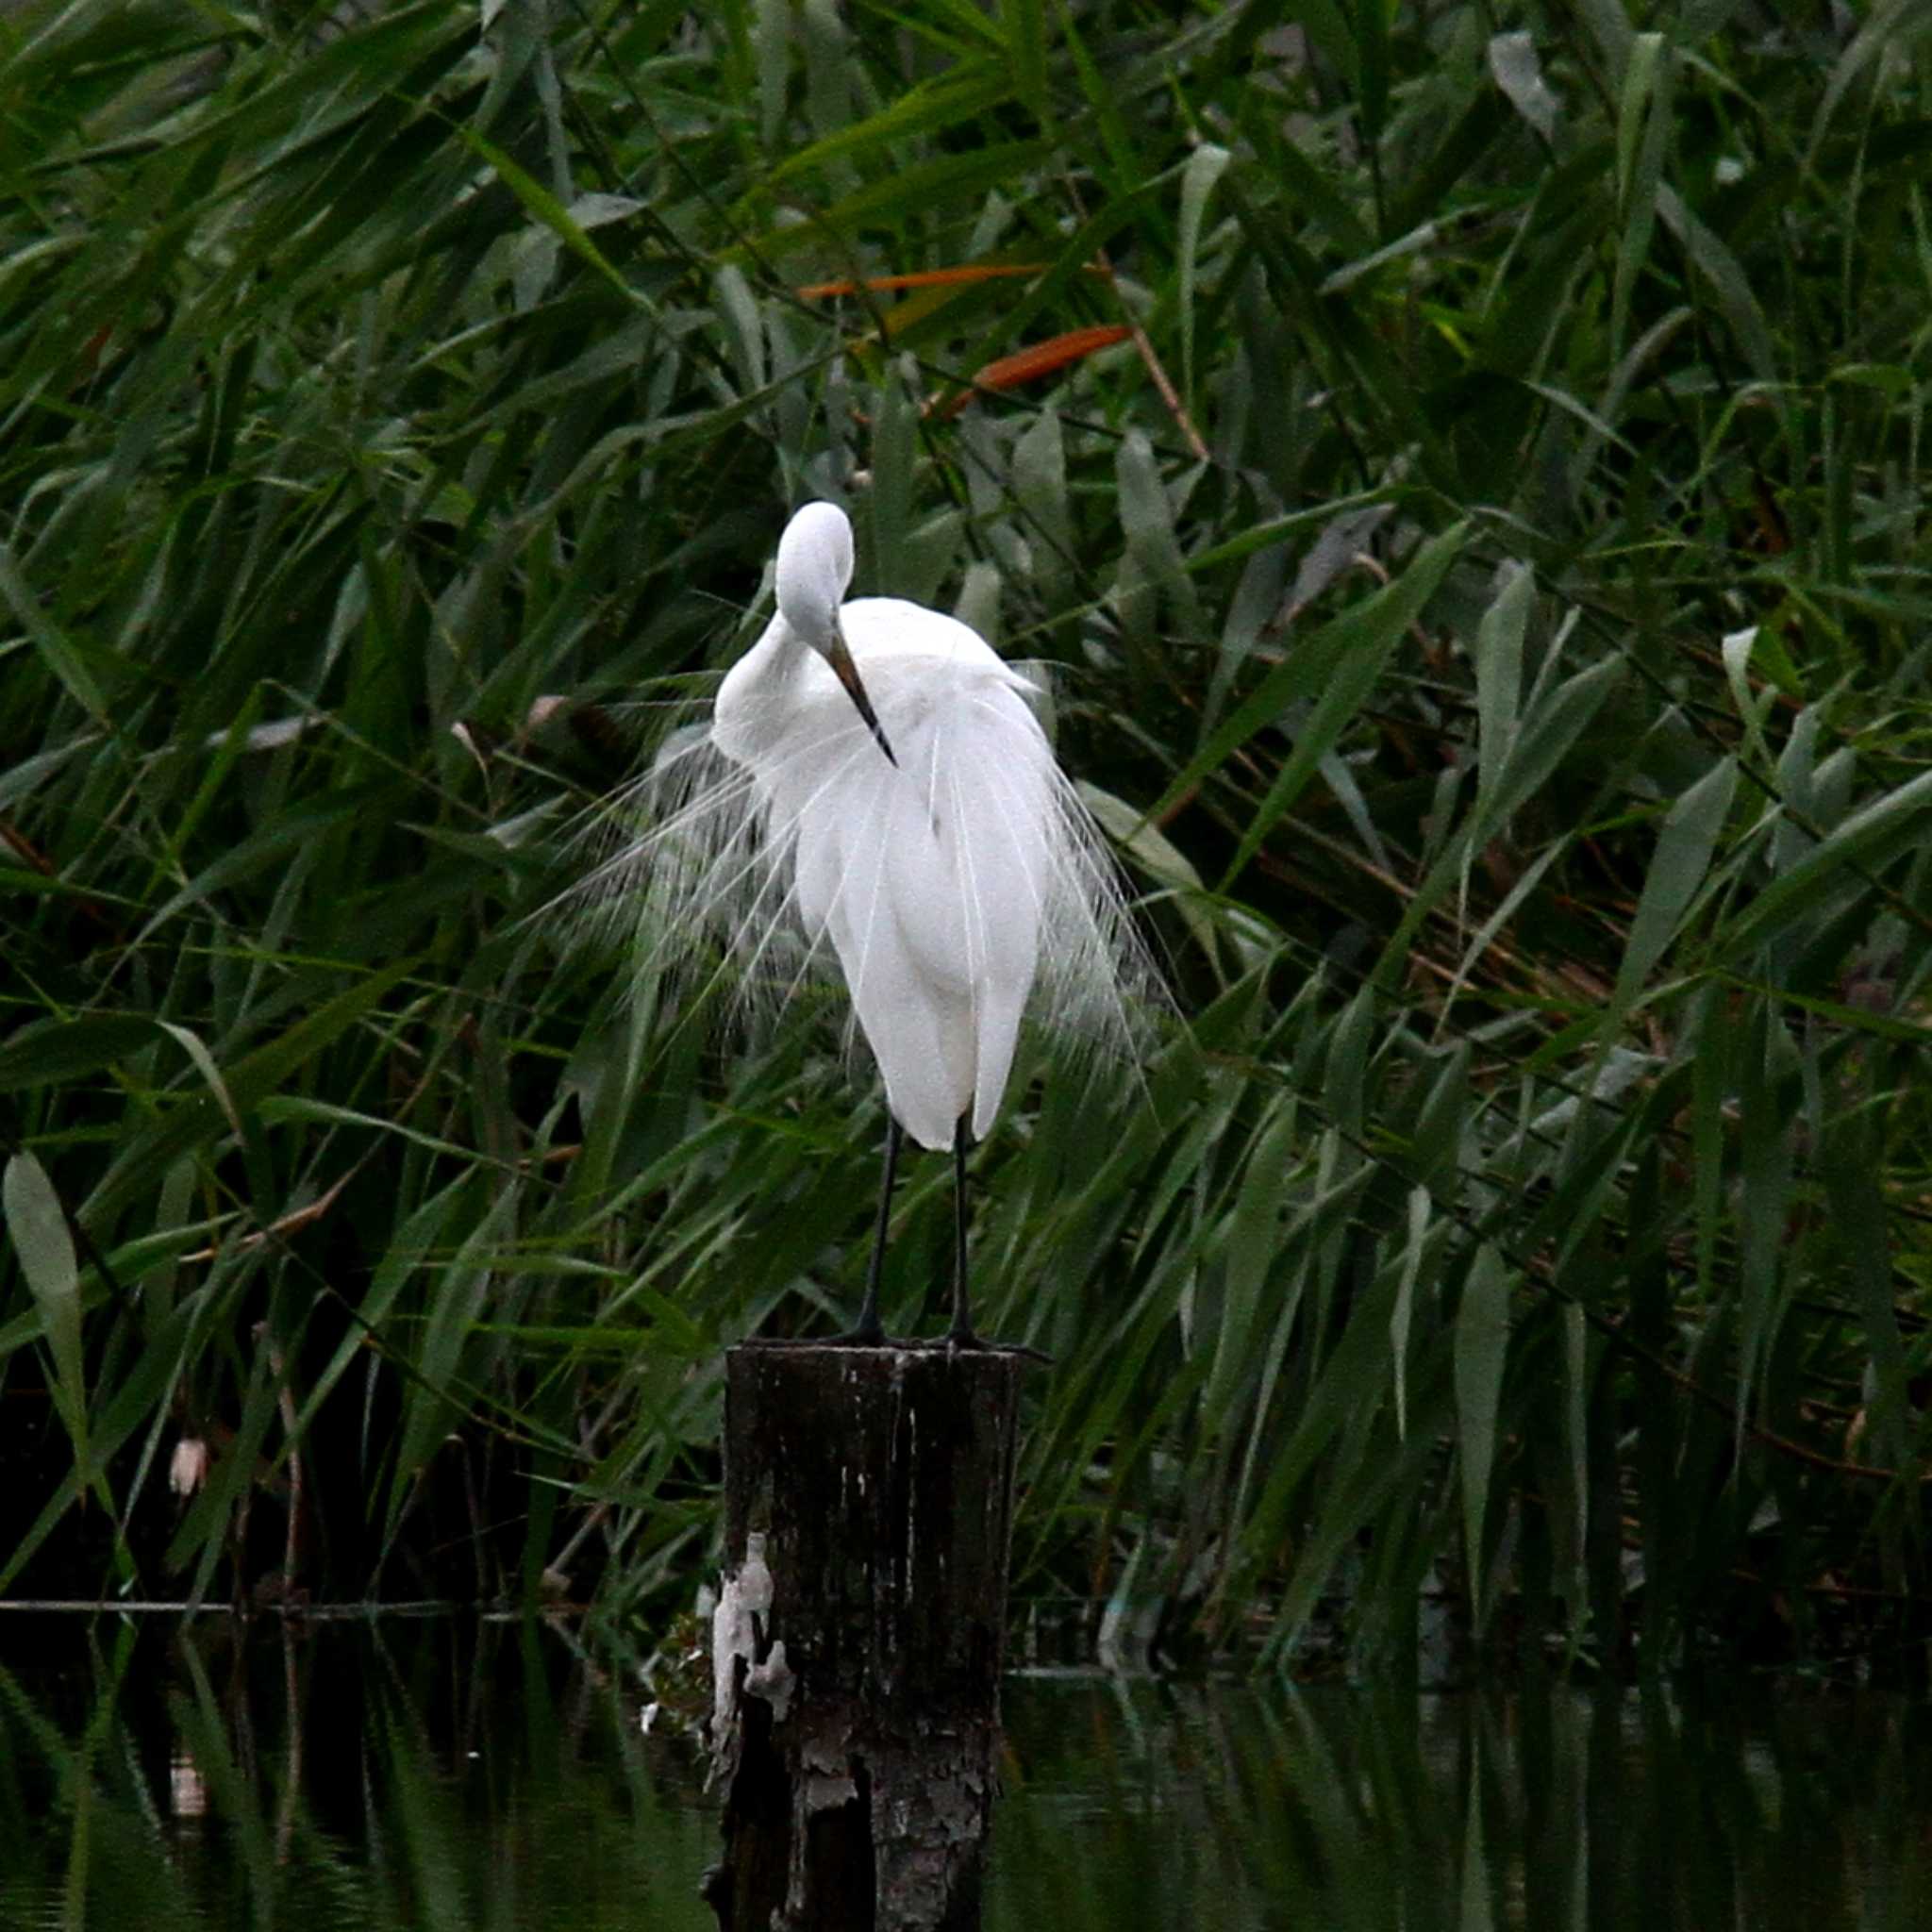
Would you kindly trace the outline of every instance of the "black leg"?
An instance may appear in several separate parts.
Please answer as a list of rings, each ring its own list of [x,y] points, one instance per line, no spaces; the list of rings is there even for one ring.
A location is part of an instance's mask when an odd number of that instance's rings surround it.
[[[857,1345],[877,1345],[886,1341],[878,1307],[878,1295],[890,1218],[891,1194],[903,1131],[896,1118],[889,1114],[879,1200],[873,1250],[869,1264],[865,1294],[858,1319],[854,1328],[837,1340]]]
[[[953,1146],[956,1188],[955,1290],[953,1318],[947,1340],[953,1347],[978,1347],[982,1345],[972,1328],[970,1318],[967,1247],[968,1208],[966,1160],[972,1144],[967,1115],[962,1114],[957,1122]]]

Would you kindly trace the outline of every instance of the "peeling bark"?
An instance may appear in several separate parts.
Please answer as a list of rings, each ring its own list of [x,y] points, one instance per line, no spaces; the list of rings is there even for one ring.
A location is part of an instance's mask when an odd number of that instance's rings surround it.
[[[962,1932],[977,1924],[981,1870],[993,1794],[1018,1389],[1024,1357],[1006,1351],[745,1343],[728,1354],[726,1399],[726,1572],[714,1623],[713,1779],[725,1790],[724,1857],[706,1886],[723,1932]]]

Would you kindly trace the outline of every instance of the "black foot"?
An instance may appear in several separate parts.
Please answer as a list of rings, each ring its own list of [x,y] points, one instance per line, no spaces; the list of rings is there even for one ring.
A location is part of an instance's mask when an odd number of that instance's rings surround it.
[[[1053,1357],[1029,1344],[996,1341],[982,1338],[970,1329],[961,1330],[956,1328],[948,1331],[940,1342],[928,1345],[942,1346],[950,1353],[967,1351],[1023,1357],[1044,1365],[1051,1365]]]

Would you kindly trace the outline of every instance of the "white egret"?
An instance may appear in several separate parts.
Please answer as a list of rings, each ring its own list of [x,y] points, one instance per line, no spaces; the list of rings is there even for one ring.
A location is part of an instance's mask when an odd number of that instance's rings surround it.
[[[1134,1011],[1156,986],[1091,816],[1059,768],[1030,703],[1041,691],[958,619],[897,598],[843,599],[854,571],[852,528],[841,508],[817,501],[791,517],[776,549],[774,617],[718,690],[706,747],[687,747],[657,779],[675,808],[606,869],[606,884],[647,906],[654,944],[724,917],[733,944],[756,964],[788,935],[819,958],[829,949],[884,1082],[890,1117],[875,1239],[854,1342],[883,1342],[878,1296],[891,1194],[902,1138],[954,1153],[956,1274],[950,1344],[974,1346],[966,1268],[965,1158],[998,1115],[1028,1002],[1050,1027],[1124,1046]]]

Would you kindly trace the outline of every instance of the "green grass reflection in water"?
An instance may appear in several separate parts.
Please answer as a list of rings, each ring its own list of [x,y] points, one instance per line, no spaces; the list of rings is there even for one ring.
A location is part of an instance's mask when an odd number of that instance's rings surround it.
[[[1008,1685],[1007,1792],[996,1818],[987,1932],[1135,1928],[1534,1928],[1534,1932],[1740,1924],[1758,1932],[1906,1932],[1932,1922],[1932,1712],[1905,1701],[1752,1682],[1697,1697],[1520,1686],[1506,1694],[1397,1698],[1336,1686],[1302,1690],[1020,1679]],[[508,1625],[257,1630],[241,1649],[224,1626],[75,1629],[8,1617],[0,1632],[0,1926],[400,1932],[400,1928],[708,1928],[693,1889],[715,1841],[695,1754],[674,1740],[641,1733],[632,1674],[548,1628]]]

